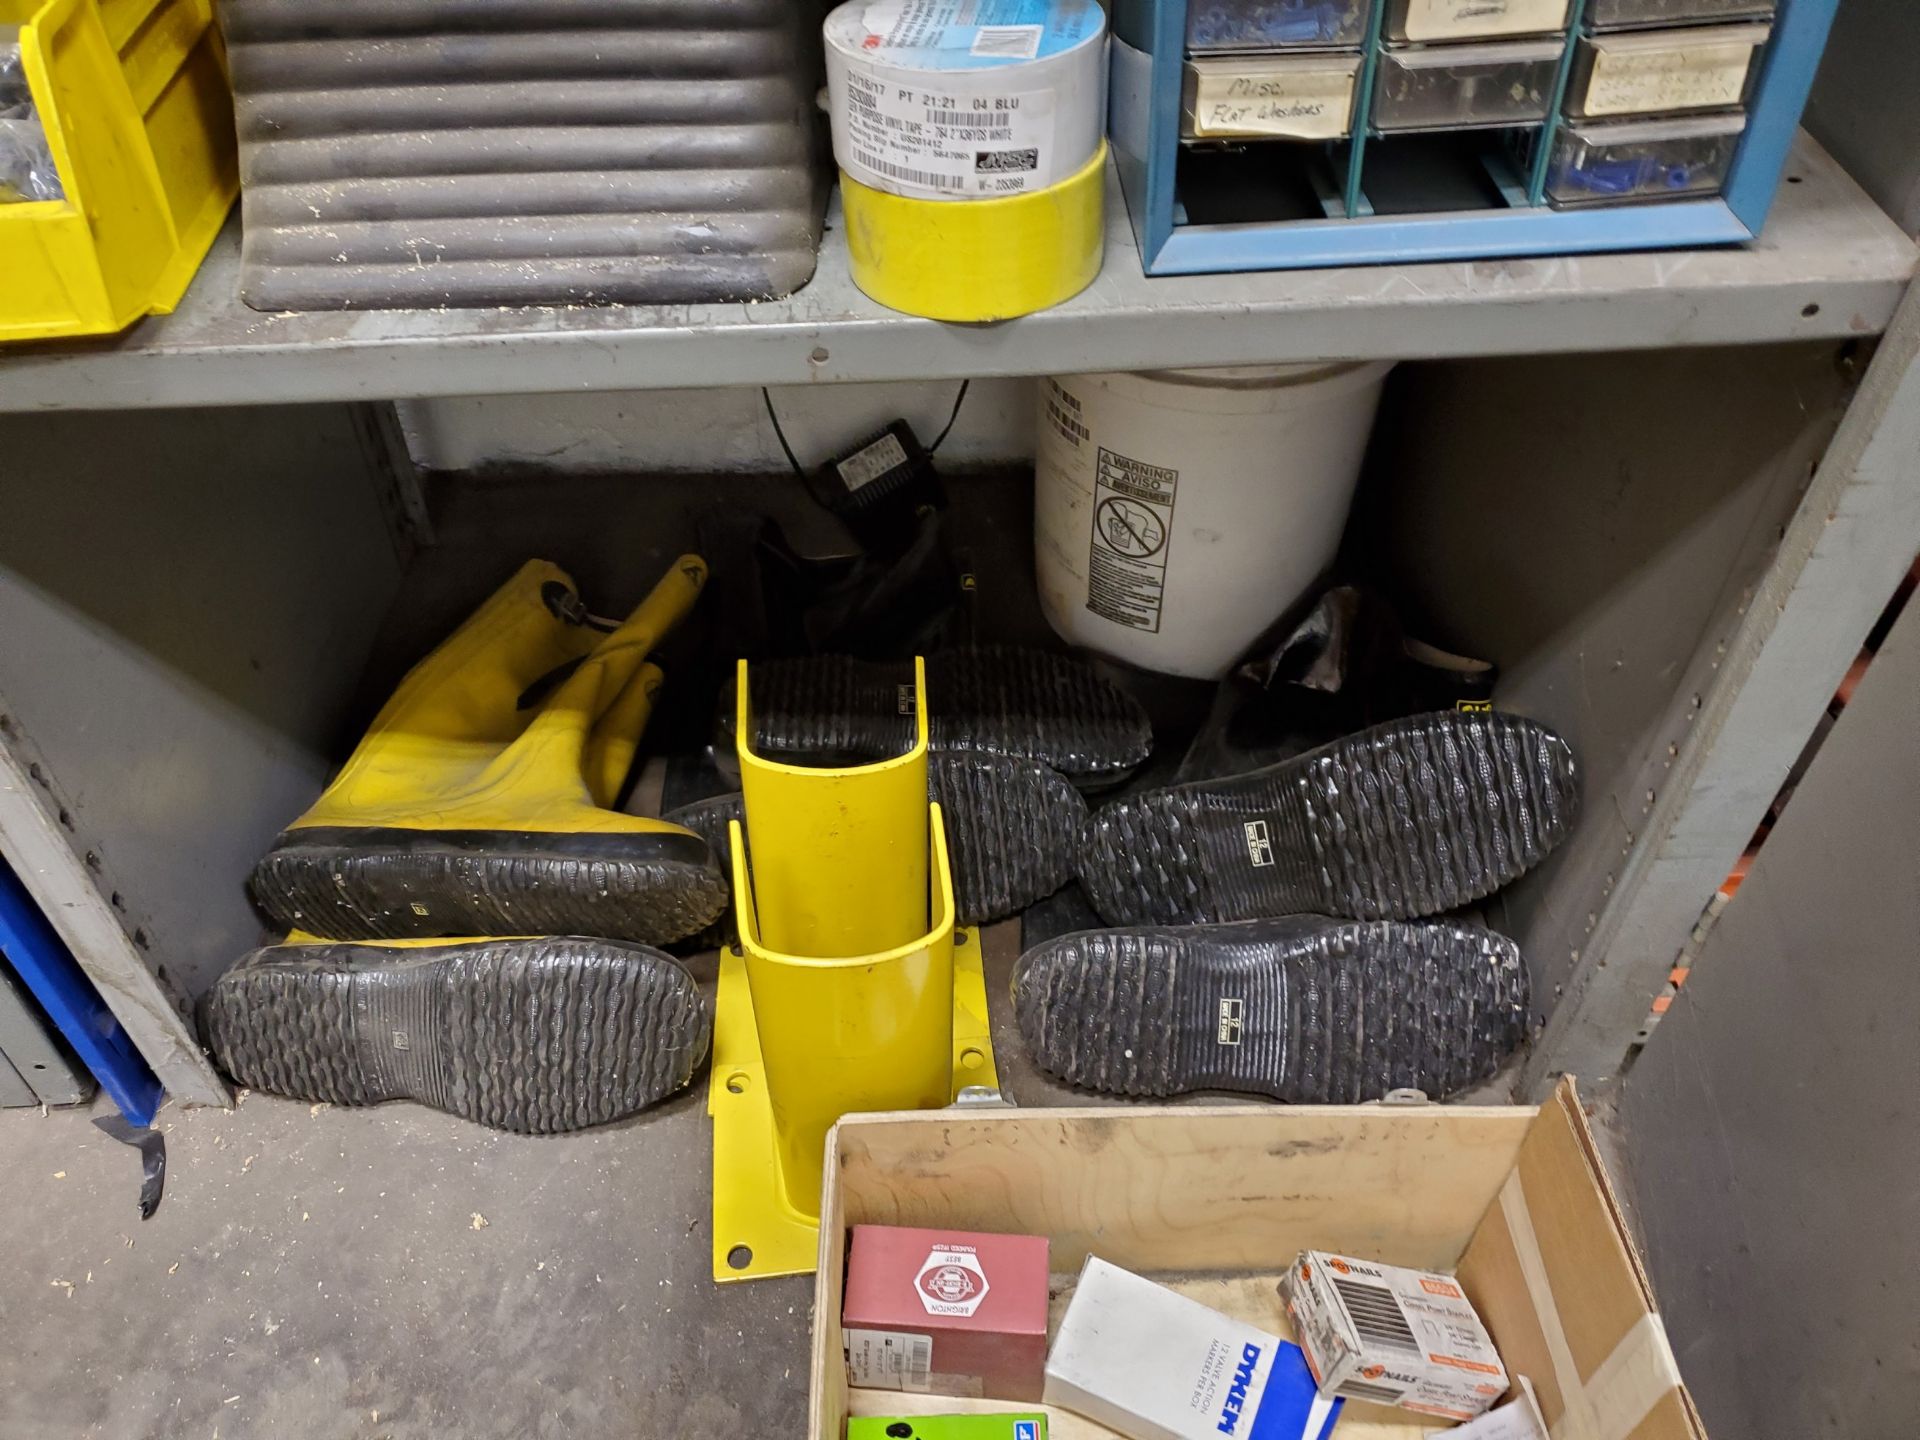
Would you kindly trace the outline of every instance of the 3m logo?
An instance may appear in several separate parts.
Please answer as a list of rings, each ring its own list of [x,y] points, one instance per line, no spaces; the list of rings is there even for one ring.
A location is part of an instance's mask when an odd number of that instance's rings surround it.
[[[972,1251],[940,1249],[932,1250],[915,1278],[915,1289],[923,1307],[929,1315],[972,1316],[978,1309],[991,1287],[977,1257]]]
[[[1267,822],[1263,820],[1245,822],[1244,828],[1247,848],[1252,865],[1257,868],[1270,867],[1275,863]]]
[[[1236,1046],[1241,1044],[1243,1033],[1244,1000],[1239,998],[1228,997],[1220,999],[1218,1015],[1217,1043],[1224,1046]]]
[[[978,151],[975,155],[975,173],[1012,173],[1033,171],[1037,169],[1039,151],[1034,148],[992,151]]]

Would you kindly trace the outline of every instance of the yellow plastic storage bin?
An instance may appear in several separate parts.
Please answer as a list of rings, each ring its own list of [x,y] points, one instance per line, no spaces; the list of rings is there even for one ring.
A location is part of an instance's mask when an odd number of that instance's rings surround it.
[[[180,300],[239,192],[231,92],[210,0],[0,0],[0,26],[18,26],[25,71],[65,193],[64,200],[0,204],[0,342],[112,333],[145,314],[169,312]]]

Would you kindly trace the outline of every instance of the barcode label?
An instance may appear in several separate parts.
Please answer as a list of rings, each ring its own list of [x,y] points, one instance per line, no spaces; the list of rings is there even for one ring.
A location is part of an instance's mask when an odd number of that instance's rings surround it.
[[[905,1388],[920,1391],[928,1389],[931,1365],[931,1336],[913,1336],[908,1351]]]
[[[923,1334],[882,1330],[846,1328],[842,1332],[849,1384],[857,1388],[879,1389],[926,1393],[930,1386],[932,1338]]]
[[[863,150],[857,149],[853,152],[859,163],[878,173],[898,181],[944,190],[964,190],[964,182],[961,178],[894,164]]]
[[[1332,1280],[1361,1340],[1381,1347],[1419,1356],[1424,1353],[1412,1332],[1396,1297],[1385,1287],[1334,1275]]]
[[[962,111],[939,109],[928,109],[927,114],[929,122],[939,125],[1006,132],[1011,129],[1011,116],[1003,113],[998,114],[988,111]]]
[[[1396,1404],[1404,1397],[1406,1391],[1349,1379],[1337,1386],[1337,1393],[1344,1397],[1391,1405]]]
[[[1053,182],[1055,95],[1053,90],[1010,90],[994,79],[1007,73],[991,66],[977,71],[980,81],[954,84],[936,95],[910,87],[881,85],[849,69],[844,78],[845,103],[835,100],[833,149],[843,169],[855,179],[884,190],[941,197],[1019,194]]]
[[[1031,59],[1037,56],[1043,33],[1042,25],[1000,25],[979,27],[970,51],[974,56]]]

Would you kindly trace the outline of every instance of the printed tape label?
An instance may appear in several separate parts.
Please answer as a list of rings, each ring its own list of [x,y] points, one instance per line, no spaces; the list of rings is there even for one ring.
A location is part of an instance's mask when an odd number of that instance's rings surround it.
[[[843,121],[845,146],[839,161],[860,179],[881,179],[939,193],[1004,196],[1042,187],[1051,172],[1055,97],[1050,90],[1010,92],[981,81],[941,81],[937,86],[906,86],[887,83],[856,71],[848,71]]]

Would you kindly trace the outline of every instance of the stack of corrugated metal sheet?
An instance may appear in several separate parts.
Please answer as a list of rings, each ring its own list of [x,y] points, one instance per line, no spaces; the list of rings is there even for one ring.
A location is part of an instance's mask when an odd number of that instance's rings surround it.
[[[738,301],[783,296],[807,282],[816,261],[827,182],[823,119],[817,108],[820,6],[811,0],[221,0],[220,13],[232,56],[243,177],[243,298],[258,309],[304,309]]]

